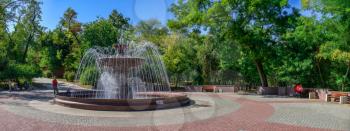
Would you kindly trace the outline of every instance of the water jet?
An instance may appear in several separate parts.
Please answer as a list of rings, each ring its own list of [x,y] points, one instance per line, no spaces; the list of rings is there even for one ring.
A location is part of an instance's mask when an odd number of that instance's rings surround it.
[[[136,110],[151,110],[169,108],[184,106],[190,104],[190,99],[185,95],[181,93],[175,93],[171,92],[168,77],[160,55],[156,46],[147,42],[141,43],[135,43],[131,42],[126,44],[115,44],[113,48],[94,47],[86,51],[82,59],[78,70],[75,77],[75,81],[85,81],[93,85],[93,89],[87,90],[71,90],[68,92],[59,93],[54,100],[56,104],[76,108],[94,110],[111,110],[115,111]]]

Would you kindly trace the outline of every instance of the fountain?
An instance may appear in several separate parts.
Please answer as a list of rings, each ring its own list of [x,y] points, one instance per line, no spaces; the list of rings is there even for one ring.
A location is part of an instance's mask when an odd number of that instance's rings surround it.
[[[84,81],[93,85],[93,88],[89,90],[79,90],[69,91],[57,94],[54,100],[57,104],[69,107],[94,110],[150,110],[177,107],[187,105],[190,103],[189,97],[181,93],[174,93],[170,91],[170,86],[163,62],[162,62],[158,51],[156,47],[149,43],[135,44],[137,43],[128,43],[126,44],[115,44],[113,48],[107,48],[95,47],[88,50],[83,57],[75,78],[76,81]]]

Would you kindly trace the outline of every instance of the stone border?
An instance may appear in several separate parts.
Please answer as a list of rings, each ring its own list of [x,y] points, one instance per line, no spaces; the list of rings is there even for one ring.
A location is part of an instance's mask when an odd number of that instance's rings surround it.
[[[162,93],[158,92],[154,92],[150,93],[142,93],[142,95],[154,96],[158,98],[140,99],[102,99],[88,98],[90,97],[85,98],[71,97],[64,93],[60,93],[55,97],[54,102],[56,104],[68,107],[91,110],[114,111],[132,111],[149,110],[164,109],[190,105],[191,101],[186,95],[178,93],[174,93],[166,92]],[[92,94],[85,91],[83,92],[73,92],[79,94]],[[69,94],[74,95],[75,94]]]

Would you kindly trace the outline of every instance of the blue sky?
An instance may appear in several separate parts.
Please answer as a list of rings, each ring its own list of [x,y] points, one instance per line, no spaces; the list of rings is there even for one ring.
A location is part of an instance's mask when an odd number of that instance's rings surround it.
[[[42,24],[49,29],[52,29],[56,27],[65,10],[69,7],[73,8],[78,14],[78,21],[85,23],[93,21],[98,17],[106,17],[110,14],[113,9],[115,9],[122,13],[124,16],[129,17],[132,24],[136,24],[141,20],[145,20],[153,18],[160,20],[165,25],[167,20],[173,18],[173,16],[168,10],[171,4],[175,2],[175,0],[42,0],[43,4],[42,5]],[[290,4],[296,7],[300,7],[300,0],[289,0]]]

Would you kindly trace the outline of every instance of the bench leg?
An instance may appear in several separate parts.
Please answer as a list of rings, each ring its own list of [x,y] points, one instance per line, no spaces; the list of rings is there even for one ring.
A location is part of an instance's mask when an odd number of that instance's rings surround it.
[[[327,95],[325,98],[325,102],[329,102],[330,101],[330,97]]]
[[[339,104],[347,104],[348,102],[348,97],[346,96],[340,96]]]

